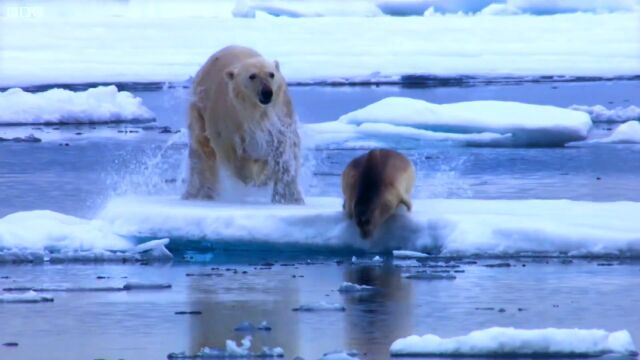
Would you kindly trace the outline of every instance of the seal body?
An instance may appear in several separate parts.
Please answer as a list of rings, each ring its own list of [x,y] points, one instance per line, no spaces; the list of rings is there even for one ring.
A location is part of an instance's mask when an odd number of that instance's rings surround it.
[[[412,206],[410,197],[415,181],[415,169],[411,161],[402,154],[396,151],[388,149],[375,149],[352,160],[342,173],[342,188],[344,199],[343,208],[348,218],[354,220],[363,239],[370,238],[378,227],[402,204],[410,211]]]

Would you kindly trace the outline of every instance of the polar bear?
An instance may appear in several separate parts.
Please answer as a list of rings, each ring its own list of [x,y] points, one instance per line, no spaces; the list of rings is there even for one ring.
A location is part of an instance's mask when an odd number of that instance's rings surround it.
[[[193,97],[190,105],[188,125],[190,137],[189,156],[189,175],[187,187],[183,197],[189,199],[214,199],[219,196],[219,177],[222,166],[246,185],[261,187],[273,182],[272,203],[300,204],[304,203],[298,182],[300,163],[300,138],[297,128],[297,118],[294,112],[285,79],[280,72],[278,61],[269,62],[253,49],[239,46],[228,46],[213,54],[197,73],[193,85]]]

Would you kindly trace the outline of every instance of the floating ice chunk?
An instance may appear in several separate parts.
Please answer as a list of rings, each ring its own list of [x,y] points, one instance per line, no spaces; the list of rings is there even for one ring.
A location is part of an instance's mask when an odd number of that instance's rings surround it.
[[[220,349],[205,347],[200,350],[196,355],[188,355],[184,352],[176,353],[170,353],[167,357],[170,359],[218,359],[241,358],[277,358],[285,356],[282,348],[278,347],[271,348],[267,347],[263,347],[260,352],[256,352],[254,353],[250,351],[252,340],[252,336],[245,336],[239,346],[234,340],[226,340],[225,345],[225,349]]]
[[[267,321],[263,321],[257,328],[258,330],[263,331],[271,331],[272,329],[272,328],[268,323]]]
[[[384,262],[384,260],[378,256],[374,256],[371,260],[367,259],[359,259],[355,256],[353,256],[351,260],[352,265],[367,266],[382,266]]]
[[[630,335],[627,331],[619,331],[610,333],[602,330],[558,329],[553,328],[530,330],[494,327],[486,329],[475,331],[463,336],[448,338],[441,338],[435,335],[428,334],[421,337],[414,335],[394,341],[389,349],[392,356],[444,356],[495,357],[499,356],[528,357],[567,357],[601,356],[608,354],[631,355],[637,354],[635,346]]]
[[[33,291],[29,291],[22,294],[0,294],[0,303],[31,303],[48,302],[52,302],[54,301],[53,297],[41,295]]]
[[[99,220],[87,220],[50,211],[37,210],[13,213],[0,219],[0,263],[7,262],[43,262],[48,261],[53,263],[70,261],[81,262],[114,261],[169,260],[172,256],[165,247],[169,240],[165,239],[151,241],[135,246],[129,241],[113,232],[109,225]]]
[[[402,259],[394,259],[393,264],[394,266],[403,268],[408,267],[421,267],[424,265],[414,259],[404,259],[400,258]]]
[[[640,144],[640,121],[629,121],[624,123],[619,126],[607,137],[590,141],[590,142],[601,143],[629,144]]]
[[[173,286],[169,283],[161,283],[147,282],[133,281],[129,281],[123,285],[123,290],[147,290],[164,289],[168,289]]]
[[[456,276],[449,274],[443,273],[423,272],[420,272],[416,273],[410,274],[406,276],[407,279],[424,280],[432,281],[443,280],[455,280]]]
[[[590,118],[582,112],[555,107],[503,101],[473,101],[439,105],[416,99],[399,97],[389,97],[363,108],[341,116],[337,122],[354,125],[384,124],[445,133],[461,133],[465,134],[486,132],[502,135],[512,135],[508,138],[498,138],[495,145],[528,146],[561,146],[567,143],[586,139],[592,124]]]
[[[355,284],[348,282],[343,282],[343,284],[338,288],[338,292],[343,293],[348,293],[369,292],[375,291],[378,289],[372,286]]]
[[[415,251],[405,250],[394,250],[392,255],[396,258],[405,259],[426,258],[430,256],[427,254]]]
[[[337,351],[325,353],[322,357],[317,360],[358,360],[358,352],[351,350],[353,351]]]
[[[343,305],[335,303],[319,302],[318,303],[304,304],[292,309],[294,311],[306,312],[325,311],[344,311],[347,309]]]
[[[75,92],[63,89],[53,89],[39,93],[31,93],[15,88],[0,93],[0,125],[49,124],[76,124],[117,123],[130,122],[137,123],[154,121],[154,114],[142,104],[142,100],[126,91],[120,91],[114,86],[101,86],[79,92]]]
[[[590,106],[580,105],[572,105],[568,109],[585,112],[589,114],[593,122],[623,122],[633,120],[640,120],[640,107],[632,105],[625,107],[620,106],[612,109],[609,109],[601,105]]]

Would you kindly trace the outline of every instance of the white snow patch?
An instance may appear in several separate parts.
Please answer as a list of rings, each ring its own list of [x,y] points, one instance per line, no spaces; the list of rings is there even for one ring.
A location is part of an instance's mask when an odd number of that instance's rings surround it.
[[[627,144],[640,144],[640,121],[629,121],[624,123],[619,126],[607,137],[600,139],[593,140],[590,142],[604,143]]]
[[[485,144],[524,146],[560,146],[569,142],[585,140],[592,125],[590,117],[581,112],[556,107],[501,101],[474,101],[439,105],[416,99],[399,97],[389,97],[342,116],[337,120],[338,124],[354,125],[358,127],[356,133],[364,126],[369,128],[373,125],[384,125],[381,134],[389,134],[394,127],[409,128],[440,133],[467,134],[489,133],[498,135]],[[316,132],[321,131],[327,123],[312,126]]]
[[[608,332],[603,330],[559,329],[552,328],[529,330],[495,327],[482,330],[473,331],[464,336],[449,338],[442,338],[432,334],[428,334],[421,337],[415,335],[396,340],[390,347],[391,356],[481,356],[485,357],[506,356],[532,356],[541,357],[564,356],[600,356],[608,354],[633,355],[637,353],[635,346],[630,335],[627,331]]]
[[[586,112],[590,115],[592,121],[597,122],[623,122],[631,120],[636,120],[640,119],[640,107],[632,105],[625,107],[619,106],[612,109],[609,109],[601,105],[590,106],[580,105],[571,105],[569,109]]]
[[[343,293],[352,293],[365,292],[369,292],[377,290],[375,287],[366,285],[361,285],[355,284],[348,282],[343,282],[343,284],[338,288],[338,292]]]
[[[263,243],[322,246],[328,248],[354,247],[374,251],[385,249],[402,249],[449,255],[487,254],[498,255],[525,253],[567,254],[572,256],[589,255],[605,255],[631,256],[640,254],[640,224],[635,217],[640,211],[640,202],[596,202],[561,200],[487,200],[465,199],[415,199],[412,212],[396,214],[383,224],[370,241],[362,241],[353,222],[346,219],[341,209],[342,199],[306,197],[304,206],[288,206],[269,204],[240,204],[200,201],[185,201],[175,197],[123,197],[112,199],[96,220],[109,225],[118,235],[179,238],[185,240],[248,243],[252,242]]]
[[[31,303],[50,302],[54,301],[53,297],[41,295],[33,291],[29,291],[22,294],[6,294],[0,293],[0,303]]]
[[[35,17],[6,16],[1,18],[3,34],[21,34],[2,38],[2,65],[0,69],[0,87],[9,87],[42,84],[136,81],[183,81],[193,75],[212,53],[232,42],[253,47],[270,59],[278,59],[287,81],[396,78],[404,74],[508,76],[568,75],[609,76],[639,74],[638,39],[639,24],[636,13],[621,13],[596,15],[579,13],[553,16],[467,16],[451,15],[424,17],[333,17],[296,19],[268,17],[252,19],[218,18],[186,15],[167,18],[163,17],[105,16],[92,18],[78,13],[80,9],[72,9],[78,16],[56,16],[49,13],[45,16]],[[179,16],[183,5],[172,4]],[[365,28],[368,36],[358,36]],[[231,38],[219,34],[234,34]],[[513,46],[524,43],[528,46]]]
[[[414,251],[404,250],[394,250],[393,255],[395,258],[404,259],[426,258],[430,256],[429,255],[424,253]]]
[[[62,89],[52,89],[44,92],[36,93],[26,92],[18,88],[10,89],[0,93],[0,125],[66,124],[86,124],[131,122],[136,123],[154,121],[155,117],[153,113],[143,105],[141,99],[126,91],[120,91],[114,86],[102,86],[78,92]]]
[[[344,306],[340,304],[335,303],[321,302],[316,303],[303,304],[291,310],[294,310],[292,311],[306,312],[329,311],[344,311],[346,310]]]
[[[166,260],[172,257],[165,247],[170,239],[163,239],[152,241],[136,246],[124,238],[116,234],[111,230],[109,225],[99,220],[88,220],[45,210],[37,210],[13,213],[0,219],[0,262],[49,262],[77,261]]]

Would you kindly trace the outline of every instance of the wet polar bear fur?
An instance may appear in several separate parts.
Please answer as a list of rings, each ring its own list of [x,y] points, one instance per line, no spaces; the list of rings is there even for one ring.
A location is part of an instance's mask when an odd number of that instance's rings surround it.
[[[348,218],[354,220],[363,239],[367,239],[373,236],[377,228],[389,218],[402,203],[410,212],[412,205],[410,197],[416,178],[415,168],[409,159],[397,151],[386,149],[375,149],[352,160],[343,171],[342,178],[342,189],[344,197],[343,207]]]
[[[252,49],[239,46],[228,46],[213,54],[197,73],[193,85],[193,98],[190,105],[188,125],[190,137],[189,158],[189,177],[184,199],[214,199],[220,196],[219,189],[221,166],[245,184],[251,186],[264,186],[273,182],[272,203],[302,204],[303,199],[298,183],[300,164],[300,141],[296,118],[285,80],[280,72],[278,63],[268,61]]]

